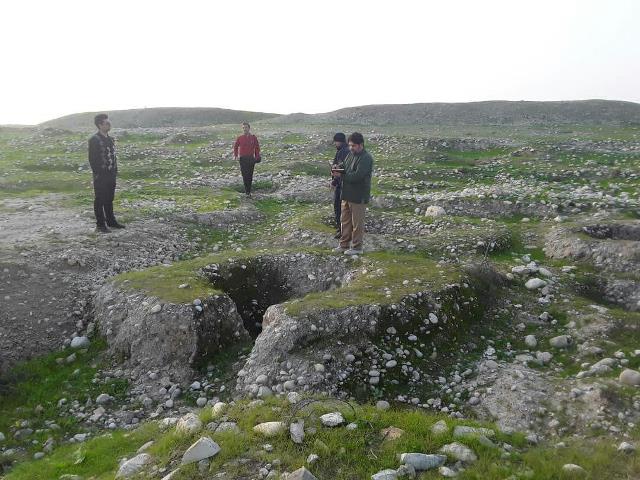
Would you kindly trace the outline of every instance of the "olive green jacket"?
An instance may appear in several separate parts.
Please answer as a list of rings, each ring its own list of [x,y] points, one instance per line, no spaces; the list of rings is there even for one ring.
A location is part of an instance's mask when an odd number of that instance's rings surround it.
[[[345,171],[342,175],[342,200],[357,203],[368,203],[370,198],[371,182],[373,167],[373,158],[364,148],[361,153],[357,155],[350,152],[344,161]]]

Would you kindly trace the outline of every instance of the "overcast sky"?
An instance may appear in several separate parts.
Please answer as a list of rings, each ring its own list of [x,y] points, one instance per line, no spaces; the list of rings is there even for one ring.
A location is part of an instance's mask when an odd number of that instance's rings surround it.
[[[302,112],[319,113],[349,106],[383,103],[454,102],[489,100],[561,100],[599,98],[640,102],[640,0],[536,0],[352,1],[348,0],[236,1],[154,0],[64,1],[9,0],[0,2],[0,124],[15,123],[33,124],[71,113],[162,106],[200,106],[283,113]]]

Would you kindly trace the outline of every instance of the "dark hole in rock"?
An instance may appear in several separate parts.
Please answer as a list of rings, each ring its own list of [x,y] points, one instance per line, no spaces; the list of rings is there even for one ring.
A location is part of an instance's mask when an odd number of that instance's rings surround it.
[[[619,224],[605,225],[598,224],[582,227],[582,231],[593,238],[600,239],[627,240],[640,241],[640,225]]]
[[[308,254],[285,254],[271,256],[267,255],[229,261],[225,263],[209,265],[202,270],[216,288],[225,292],[234,302],[248,332],[254,339],[261,333],[263,316],[269,306],[314,292],[329,290],[342,284],[345,268],[334,259]]]

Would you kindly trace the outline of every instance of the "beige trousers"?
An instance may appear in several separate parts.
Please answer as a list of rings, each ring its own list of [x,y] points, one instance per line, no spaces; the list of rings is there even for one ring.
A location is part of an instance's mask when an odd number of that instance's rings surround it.
[[[355,203],[343,200],[341,204],[341,230],[342,234],[340,240],[340,248],[348,248],[361,249],[362,247],[365,225],[366,204],[362,203]]]

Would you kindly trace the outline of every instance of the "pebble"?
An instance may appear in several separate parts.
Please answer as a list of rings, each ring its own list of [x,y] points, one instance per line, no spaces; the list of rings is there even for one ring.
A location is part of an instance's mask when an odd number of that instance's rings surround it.
[[[640,372],[630,369],[625,369],[620,373],[619,378],[619,382],[627,385],[634,386],[640,386]]]
[[[566,335],[559,335],[561,336],[557,336],[550,339],[549,342],[552,347],[560,349],[569,347],[572,343],[572,339],[570,336]]]
[[[396,470],[388,469],[386,469],[379,472],[378,472],[371,476],[371,480],[397,480],[398,476]]]
[[[70,347],[76,349],[87,348],[89,347],[91,342],[90,341],[88,337],[84,336],[75,336],[71,341]]]
[[[634,445],[630,443],[626,442],[621,442],[617,448],[617,452],[622,452],[628,454],[632,453],[636,450]]]
[[[139,472],[147,464],[151,462],[152,458],[149,454],[142,453],[136,456],[131,459],[124,462],[120,467],[115,477],[116,479],[121,478],[128,478],[133,476]]]
[[[153,306],[150,311],[152,314],[156,314],[162,311],[162,306],[161,304],[157,304]]]
[[[389,402],[382,400],[381,400],[376,403],[376,408],[379,410],[387,410],[391,407],[390,406]]]
[[[345,420],[340,412],[331,412],[333,413],[328,413],[321,416],[320,419],[323,425],[329,427],[335,427],[343,424]]]
[[[439,451],[444,454],[452,457],[456,460],[466,463],[473,463],[477,461],[477,457],[473,451],[468,447],[458,442],[454,442],[443,446]]]
[[[422,471],[436,468],[444,464],[447,459],[445,455],[438,455],[419,453],[402,453],[400,456],[400,461],[404,464],[412,465],[416,471]]]
[[[531,278],[525,283],[525,287],[530,290],[534,290],[545,287],[547,284],[547,282],[541,279],[537,278]]]
[[[181,463],[183,465],[194,463],[217,455],[221,450],[219,445],[209,437],[202,437],[198,440],[187,449],[182,458]]]
[[[287,430],[287,426],[284,422],[276,421],[266,422],[258,424],[253,427],[253,431],[261,434],[267,437],[272,437],[278,435]]]
[[[569,474],[576,476],[582,476],[586,475],[587,472],[581,466],[574,464],[566,464],[562,466],[562,471]]]
[[[535,348],[537,345],[537,340],[535,336],[533,335],[527,335],[524,340],[526,345],[530,348]]]

